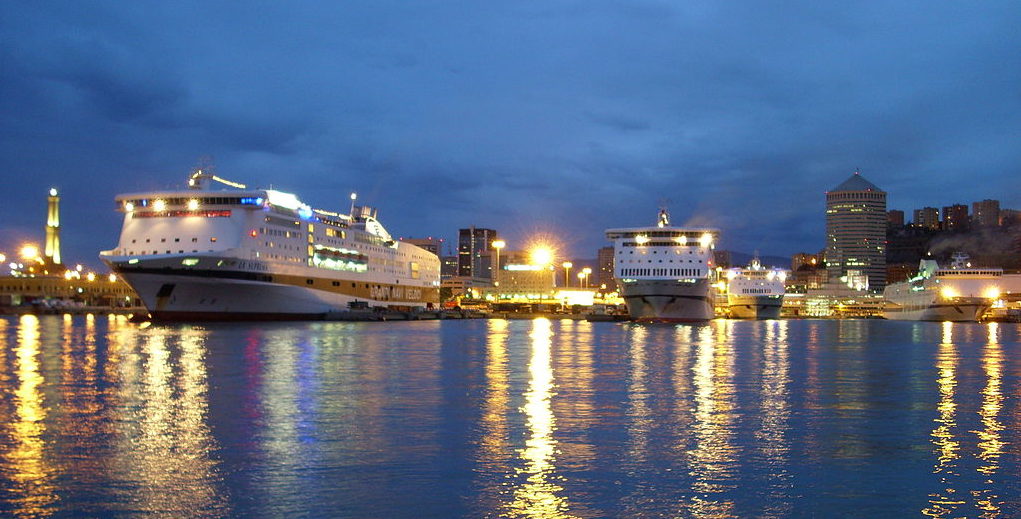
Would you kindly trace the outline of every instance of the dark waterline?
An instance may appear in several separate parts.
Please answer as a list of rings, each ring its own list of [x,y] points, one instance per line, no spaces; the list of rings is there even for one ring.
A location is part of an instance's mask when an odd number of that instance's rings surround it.
[[[20,517],[778,517],[1014,517],[1021,515],[1021,387],[1018,325],[890,322],[869,320],[717,321],[701,326],[647,326],[607,323],[496,320],[176,326],[139,326],[119,318],[0,317],[0,516]]]

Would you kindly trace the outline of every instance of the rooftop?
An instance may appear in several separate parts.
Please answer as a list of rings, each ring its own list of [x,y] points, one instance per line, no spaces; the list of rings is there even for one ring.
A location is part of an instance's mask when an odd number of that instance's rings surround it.
[[[861,191],[873,191],[882,192],[882,190],[861,176],[857,170],[854,174],[842,183],[829,192],[843,192],[852,191],[856,192]]]

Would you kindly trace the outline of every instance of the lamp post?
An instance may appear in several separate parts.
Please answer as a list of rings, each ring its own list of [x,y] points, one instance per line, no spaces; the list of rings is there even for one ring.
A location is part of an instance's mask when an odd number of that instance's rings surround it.
[[[592,273],[592,269],[589,267],[585,267],[581,270],[584,275],[584,287],[588,289],[588,279],[591,273]]]
[[[492,247],[495,252],[494,258],[495,260],[494,265],[491,266],[491,279],[495,286],[499,286],[500,262],[500,250],[506,246],[506,242],[503,240],[496,240],[492,242]]]
[[[569,287],[570,283],[570,273],[569,275],[570,270],[573,266],[572,262],[566,261],[561,264],[565,271],[565,287]]]

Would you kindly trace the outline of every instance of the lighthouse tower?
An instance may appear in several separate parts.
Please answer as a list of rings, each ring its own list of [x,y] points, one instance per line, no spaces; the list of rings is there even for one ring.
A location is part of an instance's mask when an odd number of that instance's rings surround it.
[[[48,201],[48,210],[46,232],[45,255],[47,263],[51,265],[61,265],[60,246],[59,199],[58,193],[55,188],[51,188],[49,192]]]

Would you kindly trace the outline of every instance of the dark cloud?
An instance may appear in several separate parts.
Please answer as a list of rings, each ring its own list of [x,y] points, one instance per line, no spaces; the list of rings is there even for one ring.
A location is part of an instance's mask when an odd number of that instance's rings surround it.
[[[687,4],[672,2],[415,3],[379,1],[339,5],[256,2],[246,4],[6,2],[0,8],[0,168],[9,188],[4,200],[5,242],[42,233],[45,190],[57,184],[65,194],[67,255],[94,261],[95,252],[114,243],[119,225],[109,203],[115,193],[179,185],[199,155],[215,155],[220,174],[256,185],[294,190],[319,207],[345,209],[350,191],[378,207],[396,235],[454,235],[457,228],[474,224],[497,228],[517,243],[538,232],[558,233],[575,256],[594,256],[605,228],[651,223],[660,204],[668,199],[675,220],[719,227],[727,248],[773,254],[820,250],[823,244],[823,194],[857,169],[889,193],[891,208],[911,209],[999,197],[1004,207],[1021,208],[1021,116],[1020,10],[1011,1],[968,4],[905,2],[848,6],[828,2]]]

